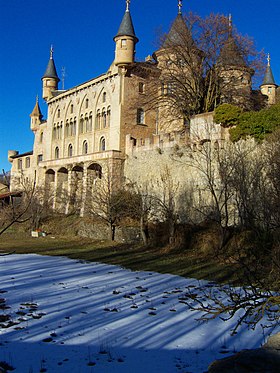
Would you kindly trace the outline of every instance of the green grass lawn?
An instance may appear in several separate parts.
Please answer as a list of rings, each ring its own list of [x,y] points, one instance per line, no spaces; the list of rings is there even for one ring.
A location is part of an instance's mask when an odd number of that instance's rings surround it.
[[[221,265],[214,256],[198,254],[194,251],[181,249],[171,250],[165,250],[158,248],[144,247],[140,245],[124,244],[118,244],[114,242],[106,241],[96,241],[89,239],[78,237],[61,236],[54,238],[50,236],[37,238],[33,238],[24,233],[14,232],[12,231],[0,236],[0,252],[5,253],[9,253],[14,252],[18,254],[36,253],[41,255],[64,256],[75,259],[113,264],[119,265],[127,269],[136,270],[155,271],[161,273],[166,273],[188,277],[193,277],[199,279],[206,279],[221,282],[228,282],[237,283],[237,278],[238,274],[235,268],[231,265]]]

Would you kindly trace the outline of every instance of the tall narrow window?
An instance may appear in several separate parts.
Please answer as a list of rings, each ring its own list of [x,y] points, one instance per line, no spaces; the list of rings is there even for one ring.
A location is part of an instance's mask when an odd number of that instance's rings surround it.
[[[73,127],[73,136],[77,135],[76,134],[76,130],[77,124],[76,117],[74,118]]]
[[[121,48],[125,48],[127,45],[127,40],[125,39],[121,39]]]
[[[68,149],[68,157],[72,157],[73,153],[73,148],[72,144],[69,144]]]
[[[30,168],[30,157],[26,157],[25,162],[25,166],[26,168]]]
[[[71,104],[70,108],[70,112],[72,115],[73,111],[73,104]]]
[[[106,142],[104,137],[101,137],[100,142],[100,151],[105,151],[106,149]]]
[[[88,97],[85,101],[85,108],[87,109],[89,106],[89,101]]]
[[[55,141],[56,137],[56,127],[54,124],[53,131],[53,138]]]
[[[57,118],[60,118],[60,109],[58,109],[57,114]]]
[[[111,117],[111,110],[110,105],[107,109],[107,127],[110,127]]]
[[[58,159],[59,157],[59,149],[57,146],[55,149],[55,159]]]
[[[87,141],[85,141],[83,142],[83,146],[82,150],[83,154],[88,154],[88,145]]]
[[[100,129],[100,111],[98,108],[96,116],[96,125],[95,123],[96,129]]]
[[[73,136],[73,121],[74,120],[70,119],[70,132],[69,130],[70,136]]]
[[[40,135],[40,143],[44,142],[43,141],[43,132],[41,132]]]
[[[144,124],[144,110],[142,108],[138,108],[140,109],[137,109],[137,124]]]
[[[102,102],[105,103],[106,101],[106,92],[103,92],[103,97]]]
[[[37,164],[39,164],[42,160],[43,162],[43,154],[39,154],[37,157]]]
[[[80,133],[83,133],[84,131],[84,120],[82,115],[81,114],[80,121]]]
[[[18,159],[18,169],[21,170],[22,170],[22,159]]]
[[[105,108],[103,108],[102,111],[102,124],[103,128],[106,128],[107,122],[107,117]]]
[[[85,122],[85,131],[88,132],[89,130],[89,121],[86,113]]]
[[[89,117],[89,131],[92,131],[92,112],[90,112]]]
[[[139,88],[138,86],[139,90],[139,93],[144,93],[144,83],[143,82],[139,82]]]
[[[65,129],[65,137],[71,136],[70,135],[69,122],[67,119]]]

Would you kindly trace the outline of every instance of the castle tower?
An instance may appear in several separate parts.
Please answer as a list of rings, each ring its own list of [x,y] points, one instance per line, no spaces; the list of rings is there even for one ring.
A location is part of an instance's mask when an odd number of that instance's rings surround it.
[[[115,55],[115,60],[114,62],[116,66],[125,66],[129,64],[134,63],[135,50],[135,46],[139,39],[136,37],[134,28],[132,20],[129,9],[130,0],[126,0],[126,10],[120,26],[117,35],[113,38],[116,44]]]
[[[58,84],[60,80],[58,76],[53,58],[53,49],[51,46],[50,54],[50,58],[45,72],[42,78],[43,86],[43,93],[42,97],[47,101],[51,98],[53,97],[53,92],[57,90],[58,88]]]
[[[40,109],[38,99],[38,95],[36,98],[36,102],[33,110],[31,114],[30,115],[31,120],[30,123],[30,127],[32,131],[36,131],[38,128],[38,127],[42,122],[43,115],[42,114]]]
[[[261,92],[262,94],[267,96],[268,98],[268,105],[272,105],[276,103],[276,92],[277,86],[275,82],[270,64],[270,56],[268,53],[266,71],[264,77],[262,85],[260,86]]]
[[[251,96],[251,87],[252,83],[251,81],[254,71],[250,68],[248,66],[232,34],[232,27],[231,16],[229,16],[229,25],[228,38],[221,49],[217,66],[220,79],[221,97],[221,102],[235,104],[245,108],[250,106]]]
[[[178,14],[173,22],[169,31],[165,38],[163,43],[160,49],[154,53],[158,63],[158,67],[163,69],[166,64],[168,60],[172,60],[174,55],[179,51],[181,46],[183,50],[193,51],[193,56],[199,56],[198,50],[195,45],[192,37],[191,33],[187,27],[182,14],[182,0],[178,0]],[[178,53],[182,55],[182,51]]]

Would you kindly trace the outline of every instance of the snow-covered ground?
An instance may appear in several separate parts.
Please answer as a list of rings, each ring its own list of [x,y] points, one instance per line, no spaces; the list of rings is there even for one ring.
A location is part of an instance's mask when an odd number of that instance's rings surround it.
[[[187,279],[172,275],[164,275],[152,272],[134,272],[115,266],[96,263],[88,263],[61,257],[53,257],[34,255],[11,255],[0,257],[0,290],[7,292],[0,294],[0,298],[5,298],[8,309],[0,311],[0,315],[11,315],[12,319],[0,322],[0,362],[4,361],[15,368],[14,372],[27,373],[48,372],[57,373],[102,372],[157,373],[190,372],[194,373],[205,372],[210,362],[229,355],[241,349],[259,347],[264,341],[263,331],[260,326],[254,331],[243,328],[234,336],[229,335],[235,320],[224,322],[219,319],[212,320],[205,323],[195,320],[200,317],[198,312],[190,310],[184,299],[186,291],[202,284],[207,286],[207,281],[203,283],[193,279]]]

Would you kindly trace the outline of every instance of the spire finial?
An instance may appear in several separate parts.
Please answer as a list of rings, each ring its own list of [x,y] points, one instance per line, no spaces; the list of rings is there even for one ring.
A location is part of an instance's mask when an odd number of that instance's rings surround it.
[[[182,14],[182,8],[183,4],[182,6],[182,0],[178,0],[178,5],[179,11],[178,9],[178,14]]]
[[[270,53],[268,53],[267,58],[267,62],[268,62],[267,66],[270,66],[270,62],[271,58],[270,57]]]
[[[39,97],[37,93],[36,98],[36,103],[37,105],[39,101]]]
[[[53,59],[53,54],[54,50],[53,45],[51,45],[50,52],[50,59]]]
[[[130,0],[126,0],[126,12],[129,12]]]

